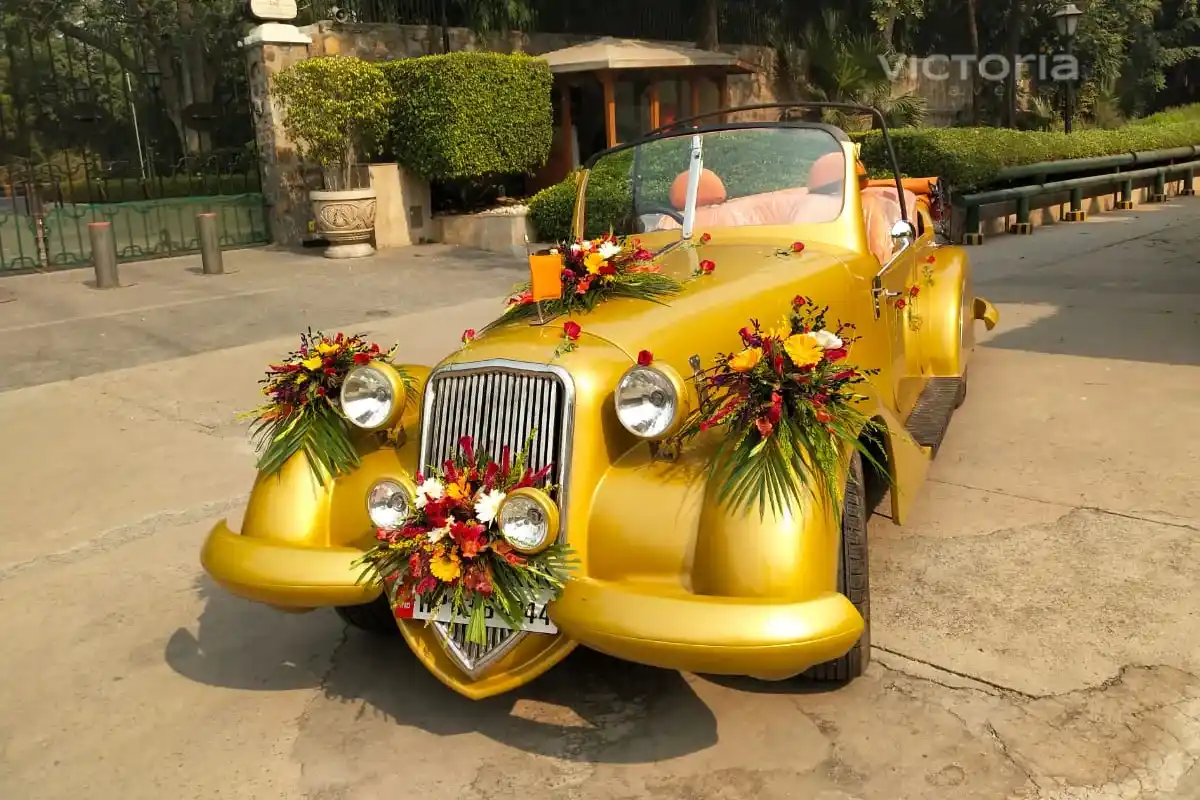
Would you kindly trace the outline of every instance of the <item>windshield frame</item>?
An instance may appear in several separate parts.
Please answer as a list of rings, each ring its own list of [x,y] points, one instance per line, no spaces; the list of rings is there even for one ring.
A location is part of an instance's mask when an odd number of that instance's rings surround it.
[[[794,129],[819,131],[830,135],[839,146],[852,145],[852,141],[841,128],[827,124],[796,120],[758,121],[728,122],[691,127],[661,128],[633,141],[616,145],[594,154],[583,165],[586,177],[601,159],[626,150],[633,149],[635,169],[640,160],[640,148],[657,141],[692,137],[693,144],[689,151],[689,175],[687,201],[683,213],[685,224],[681,226],[681,237],[665,247],[662,253],[688,241],[691,232],[686,222],[695,220],[697,200],[696,189],[703,166],[703,139],[706,134],[745,130],[771,130]],[[583,223],[582,213],[586,213],[586,206],[579,202],[573,216],[573,222]],[[901,194],[901,215],[905,218],[904,200]],[[586,184],[580,188],[579,197],[585,197]],[[738,109],[712,113],[737,113]],[[633,194],[636,199],[636,183]],[[898,186],[900,180],[897,172]]]

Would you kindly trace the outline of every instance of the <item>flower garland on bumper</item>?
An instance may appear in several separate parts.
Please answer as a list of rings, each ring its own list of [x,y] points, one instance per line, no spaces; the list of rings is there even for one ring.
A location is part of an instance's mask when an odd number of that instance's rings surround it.
[[[384,587],[393,610],[419,596],[436,608],[449,603],[452,614],[468,617],[467,640],[480,644],[486,643],[485,618],[490,610],[514,630],[521,630],[520,618],[530,603],[544,603],[559,597],[571,567],[570,550],[555,540],[537,554],[519,551],[502,535],[499,518],[506,499],[520,488],[539,488],[551,497],[555,487],[543,486],[552,466],[535,471],[526,466],[533,438],[532,432],[522,449],[510,463],[509,447],[503,448],[499,462],[475,448],[471,437],[462,437],[455,456],[427,474],[418,474],[415,507],[399,527],[377,530],[377,544],[359,560],[365,580]]]
[[[711,474],[719,483],[718,500],[740,510],[757,505],[761,517],[768,507],[780,515],[800,504],[806,496],[822,493],[840,516],[840,478],[844,474],[846,446],[863,454],[872,464],[877,463],[859,439],[864,430],[873,431],[876,426],[855,405],[864,398],[853,390],[879,371],[860,369],[844,362],[857,338],[852,324],[842,323],[833,331],[826,329],[827,307],[817,308],[808,297],[795,297],[790,312],[774,328],[764,331],[756,320],[739,332],[745,349],[737,353],[718,356],[716,365],[698,375],[702,387],[700,408],[691,416],[680,436],[686,439],[721,426],[726,432],[711,463]]]
[[[277,474],[292,456],[303,451],[311,468],[323,483],[354,470],[361,463],[351,436],[353,428],[342,412],[339,397],[342,384],[353,367],[377,361],[391,362],[397,347],[384,351],[376,344],[368,342],[360,335],[348,336],[340,332],[333,337],[310,330],[300,336],[300,347],[278,364],[269,365],[262,392],[270,400],[244,416],[253,419],[249,433],[260,455],[256,467],[266,474]],[[397,367],[408,401],[415,397],[412,379]]]

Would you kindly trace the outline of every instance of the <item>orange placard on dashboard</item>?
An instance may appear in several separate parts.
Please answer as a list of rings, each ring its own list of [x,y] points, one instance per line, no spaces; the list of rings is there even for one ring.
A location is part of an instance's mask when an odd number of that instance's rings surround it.
[[[529,255],[531,279],[531,288],[532,300],[537,301],[559,299],[562,295],[562,259],[560,255]]]

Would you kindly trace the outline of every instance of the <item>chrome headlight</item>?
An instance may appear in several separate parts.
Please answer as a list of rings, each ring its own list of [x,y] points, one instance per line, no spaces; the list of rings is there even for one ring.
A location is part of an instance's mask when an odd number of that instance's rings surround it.
[[[374,526],[389,529],[401,527],[411,517],[414,504],[414,491],[395,480],[385,479],[375,483],[368,492],[367,501],[368,514]]]
[[[687,413],[684,405],[687,399],[682,380],[671,368],[664,366],[636,366],[628,370],[621,378],[615,392],[615,402],[618,419],[627,430],[639,437],[649,439],[663,439],[675,434]]]
[[[371,364],[355,367],[348,374],[341,387],[340,400],[343,413],[355,426],[368,430],[379,430],[387,427],[394,422],[398,411],[403,411],[404,390],[398,375],[389,365],[377,362]]]
[[[558,534],[559,522],[559,512],[556,505],[544,491],[527,487],[513,491],[507,496],[499,508],[497,523],[504,539],[517,551],[526,554],[535,554],[544,550],[552,544]]]

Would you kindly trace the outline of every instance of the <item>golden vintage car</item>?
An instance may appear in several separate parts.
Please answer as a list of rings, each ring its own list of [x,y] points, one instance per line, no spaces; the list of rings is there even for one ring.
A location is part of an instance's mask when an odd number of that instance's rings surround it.
[[[274,474],[259,474],[240,530],[220,521],[203,546],[202,565],[217,583],[236,595],[293,612],[331,606],[350,624],[373,631],[400,631],[417,658],[448,687],[478,700],[531,682],[581,644],[619,658],[663,668],[780,680],[802,675],[842,681],[861,675],[870,657],[867,517],[889,488],[892,520],[903,525],[955,409],[964,401],[976,319],[994,326],[997,312],[974,293],[966,252],[938,241],[931,201],[937,181],[903,179],[892,155],[893,180],[869,181],[847,134],[832,126],[793,118],[794,105],[732,109],[690,120],[597,155],[581,176],[574,218],[575,235],[628,234],[662,274],[680,280],[681,290],[669,298],[615,297],[580,314],[536,316],[490,327],[432,368],[407,366],[421,399],[408,402],[395,370],[376,364],[349,389],[360,460],[356,469],[324,485],[299,453]],[[577,562],[558,599],[529,607],[519,631],[500,619],[488,619],[485,640],[470,640],[466,621],[418,601],[394,610],[378,582],[362,581],[360,558],[377,543],[377,529],[411,509],[416,474],[452,455],[463,435],[492,448],[520,448],[532,427],[538,431],[530,466],[547,468],[560,493],[537,523],[570,547]],[[676,436],[707,390],[695,376],[747,342],[741,331],[750,319],[771,322],[805,299],[824,305],[860,337],[848,357],[871,378],[857,388],[857,407],[873,426],[842,451],[835,495],[818,492],[755,512],[723,503],[708,467],[716,446],[704,432],[682,446]],[[728,120],[777,112],[778,122]]]

